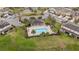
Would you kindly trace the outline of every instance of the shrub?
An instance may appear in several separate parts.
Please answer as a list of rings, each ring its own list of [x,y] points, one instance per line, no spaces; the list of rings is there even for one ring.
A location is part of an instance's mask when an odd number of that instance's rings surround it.
[[[38,17],[38,19],[42,19],[42,17]]]
[[[39,35],[42,36],[44,37],[46,34],[47,33],[43,32]]]
[[[30,17],[30,19],[37,19],[34,17]]]
[[[37,32],[34,30],[32,30],[32,33],[35,34]]]

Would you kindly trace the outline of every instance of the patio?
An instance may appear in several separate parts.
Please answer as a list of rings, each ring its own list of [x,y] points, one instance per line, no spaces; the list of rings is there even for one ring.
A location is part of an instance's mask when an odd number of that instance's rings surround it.
[[[48,26],[44,25],[41,26],[35,26],[27,27],[27,32],[29,37],[33,36],[37,36],[41,34],[42,32],[47,33],[48,32],[50,34],[55,33],[53,32],[52,31],[49,25]],[[39,31],[41,32],[37,32],[37,28],[38,30],[41,29],[42,31],[43,32]],[[33,30],[35,30],[35,33],[32,33]],[[45,29],[47,30],[42,30]]]

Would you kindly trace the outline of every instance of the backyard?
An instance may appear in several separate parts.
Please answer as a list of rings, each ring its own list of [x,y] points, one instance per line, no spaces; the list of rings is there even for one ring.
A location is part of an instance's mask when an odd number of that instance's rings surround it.
[[[37,37],[38,36],[32,37],[28,37],[26,29],[29,25],[30,27],[29,23],[32,23],[33,19],[33,17],[31,21],[32,22],[28,22],[26,19],[23,23],[24,23],[24,25],[20,27],[16,27],[10,31],[5,35],[0,35],[0,51],[71,51],[75,50],[75,51],[79,50],[79,40],[68,35],[67,34],[59,32],[59,30],[61,28],[61,24],[58,23],[54,20],[50,18],[52,17],[48,17],[48,18],[44,20],[44,21],[46,25],[50,25],[52,30],[53,31],[58,33],[58,32],[60,33],[57,35],[49,35],[47,34],[43,36],[44,35],[41,35]],[[12,10],[11,11],[11,12],[16,13],[19,15],[19,20],[21,20],[21,17],[20,12],[23,10],[15,8]],[[41,14],[40,10],[37,14],[36,12],[38,11],[33,11],[36,13],[30,14],[24,14],[28,16],[33,15],[37,15]]]
[[[34,51],[35,49],[35,51],[39,50],[43,50],[45,51],[48,50],[46,51],[50,50],[48,51],[52,50],[56,50],[60,51],[65,50],[79,50],[78,45],[79,47],[79,41],[74,38],[71,37],[63,33],[60,35],[45,36],[33,37],[27,37],[27,34],[25,32],[25,27],[24,29],[25,26],[17,28],[16,28],[11,31],[12,32],[7,33],[7,35],[1,35],[0,38],[0,50],[8,51],[7,50],[13,51],[17,50],[15,51],[30,51],[30,50]]]

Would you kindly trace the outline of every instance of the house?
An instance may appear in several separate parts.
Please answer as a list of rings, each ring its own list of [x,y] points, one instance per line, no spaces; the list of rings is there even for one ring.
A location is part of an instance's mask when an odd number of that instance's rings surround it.
[[[55,13],[59,15],[59,14],[62,15],[71,15],[73,13],[72,9],[68,8],[58,7],[53,8],[55,9]]]
[[[7,22],[2,20],[0,22],[0,34],[4,34],[9,30],[13,28],[14,27]]]
[[[76,25],[72,23],[67,23],[61,26],[61,31],[69,34],[70,35],[75,36],[73,37],[79,38],[79,26]]]
[[[19,20],[17,16],[16,18],[16,15],[8,15],[7,18],[4,18],[6,22],[7,22],[12,25],[16,27],[19,26],[23,25],[22,24]]]

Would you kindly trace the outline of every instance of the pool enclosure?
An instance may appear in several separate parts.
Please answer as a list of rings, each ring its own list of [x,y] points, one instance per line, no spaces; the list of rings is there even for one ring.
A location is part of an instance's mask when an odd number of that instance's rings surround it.
[[[53,34],[51,33],[53,33],[49,25],[48,26],[44,25],[42,26],[35,26],[27,27],[27,30],[28,36],[37,36],[44,32],[45,33]]]

